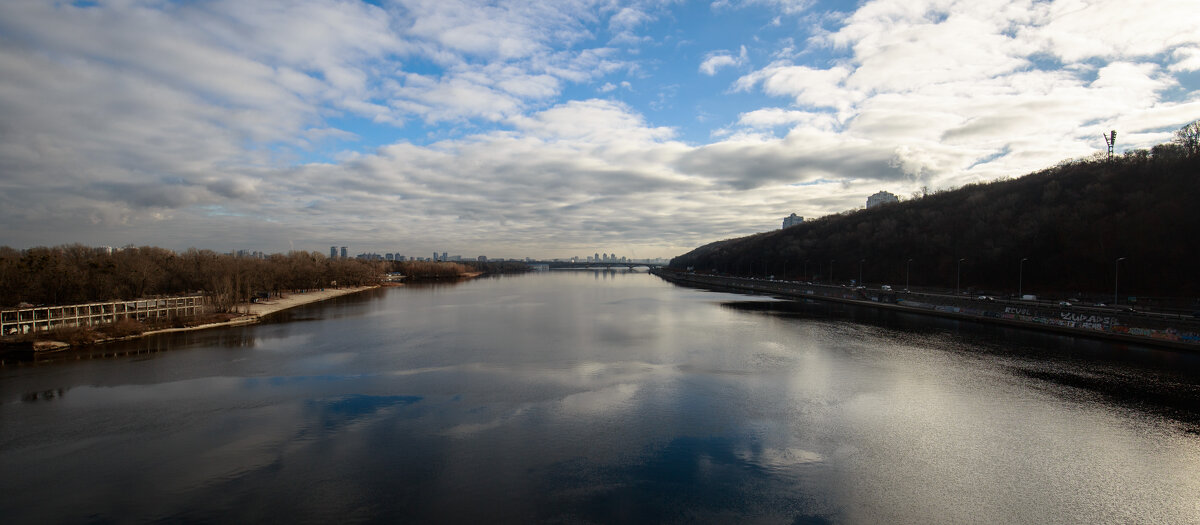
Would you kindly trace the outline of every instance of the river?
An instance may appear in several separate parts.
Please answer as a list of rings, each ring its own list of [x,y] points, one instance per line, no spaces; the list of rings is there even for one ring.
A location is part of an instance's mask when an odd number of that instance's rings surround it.
[[[103,348],[101,354],[72,354],[51,362],[0,367],[0,512],[4,523],[147,522],[304,522],[801,523],[1200,523],[1200,357],[1192,354],[867,309],[678,287],[644,273],[554,272],[375,290],[281,313],[265,324],[157,336]]]

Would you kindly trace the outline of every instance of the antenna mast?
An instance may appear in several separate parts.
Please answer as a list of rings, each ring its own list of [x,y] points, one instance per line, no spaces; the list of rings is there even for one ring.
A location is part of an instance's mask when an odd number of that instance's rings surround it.
[[[1107,157],[1110,162],[1113,155],[1116,137],[1116,131],[1111,129],[1110,134],[1102,134],[1105,140],[1107,147]]]

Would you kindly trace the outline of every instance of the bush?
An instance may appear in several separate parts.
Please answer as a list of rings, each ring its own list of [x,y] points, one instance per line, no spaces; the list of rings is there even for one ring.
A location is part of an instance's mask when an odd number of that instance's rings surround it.
[[[141,334],[146,331],[146,326],[142,323],[134,319],[126,318],[122,318],[115,323],[103,326],[97,330],[107,337],[118,338]]]

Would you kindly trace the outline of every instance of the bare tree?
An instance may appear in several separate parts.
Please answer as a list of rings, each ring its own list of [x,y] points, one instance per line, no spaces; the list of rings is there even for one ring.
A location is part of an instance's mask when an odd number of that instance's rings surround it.
[[[1184,126],[1175,132],[1175,137],[1174,142],[1184,149],[1186,155],[1191,156],[1200,154],[1200,121],[1195,121]]]

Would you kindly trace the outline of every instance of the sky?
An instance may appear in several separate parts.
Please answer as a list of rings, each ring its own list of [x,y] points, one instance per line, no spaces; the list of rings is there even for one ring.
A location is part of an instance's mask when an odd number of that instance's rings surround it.
[[[779,228],[788,213],[813,218],[862,207],[868,195],[884,190],[901,196],[1024,174],[1105,150],[1103,134],[1116,129],[1118,153],[1170,141],[1174,130],[1200,117],[1200,3],[1195,0],[761,0],[673,1],[567,0],[529,1],[419,0],[129,0],[101,1],[3,0],[0,11],[0,244],[18,248],[70,244],[280,252],[348,246],[350,252],[552,258],[607,253],[639,258],[671,257],[713,241]]]

